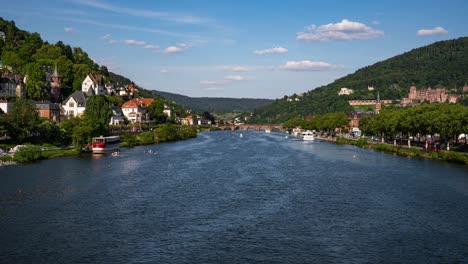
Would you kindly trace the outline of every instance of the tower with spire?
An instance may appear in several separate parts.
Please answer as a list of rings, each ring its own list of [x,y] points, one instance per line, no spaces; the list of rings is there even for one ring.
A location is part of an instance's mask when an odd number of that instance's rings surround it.
[[[382,105],[380,101],[380,99],[379,90],[377,94],[377,99],[375,107],[375,113],[377,113],[377,115],[380,111],[382,107]]]
[[[60,96],[61,88],[61,79],[57,69],[57,64],[55,64],[54,72],[53,73],[51,77],[50,87],[51,87],[50,93],[51,97],[52,98],[56,99]]]

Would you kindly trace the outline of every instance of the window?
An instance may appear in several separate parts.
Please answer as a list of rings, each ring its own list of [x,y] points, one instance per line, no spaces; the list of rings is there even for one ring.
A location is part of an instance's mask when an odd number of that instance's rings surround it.
[[[69,102],[69,107],[74,107],[74,102]]]
[[[74,116],[74,111],[69,111],[69,116]]]

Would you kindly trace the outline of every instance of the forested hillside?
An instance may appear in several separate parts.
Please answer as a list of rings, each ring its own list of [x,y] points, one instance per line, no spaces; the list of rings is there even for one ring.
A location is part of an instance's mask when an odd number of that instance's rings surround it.
[[[237,111],[241,112],[246,111],[251,111],[257,108],[270,104],[274,102],[274,100],[266,99],[234,98],[215,98],[201,97],[195,98],[166,92],[156,91],[152,91],[154,93],[177,102],[179,104],[189,107],[193,110],[202,112],[205,111],[217,113],[221,113]]]
[[[457,39],[437,42],[427,46],[415,49],[405,53],[360,69],[354,73],[339,79],[328,85],[317,88],[306,93],[296,101],[287,97],[277,100],[272,104],[255,110],[249,122],[254,123],[272,123],[285,122],[293,117],[341,111],[347,112],[352,110],[347,101],[353,99],[376,99],[378,91],[381,99],[400,99],[408,95],[409,87],[413,84],[419,88],[443,86],[449,89],[456,89],[455,93],[461,93],[463,85],[468,83],[468,36]],[[337,96],[338,91],[343,87],[354,89],[354,93],[348,96]],[[376,89],[370,92],[367,86],[372,86]]]
[[[72,47],[60,41],[54,44],[43,41],[38,33],[31,33],[17,28],[14,21],[6,21],[0,17],[0,31],[4,33],[4,39],[0,37],[0,60],[3,65],[0,71],[23,75],[27,77],[26,87],[27,93],[27,97],[35,100],[48,99],[49,86],[46,82],[46,74],[56,67],[61,78],[61,86],[62,94],[58,101],[60,102],[74,91],[81,90],[81,84],[85,77],[90,73],[99,74],[103,75],[106,82],[119,83],[123,85],[134,84],[131,80],[121,75],[108,71],[107,66],[100,66],[93,61],[84,50],[79,47]],[[154,96],[151,92],[138,87],[143,96]]]

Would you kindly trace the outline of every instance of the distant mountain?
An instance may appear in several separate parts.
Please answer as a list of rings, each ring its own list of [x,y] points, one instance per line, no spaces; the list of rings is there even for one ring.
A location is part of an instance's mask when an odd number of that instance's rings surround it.
[[[223,113],[236,111],[241,112],[247,111],[251,111],[257,108],[265,106],[274,102],[274,100],[268,99],[260,99],[242,98],[238,99],[234,98],[222,98],[200,97],[190,97],[178,94],[171,93],[159,91],[152,91],[153,93],[172,100],[179,104],[190,108],[196,111],[207,111],[213,113]]]
[[[273,123],[284,122],[294,117],[299,116],[303,117],[307,115],[341,111],[347,112],[352,110],[347,100],[358,99],[376,99],[378,91],[381,99],[400,99],[408,95],[409,87],[413,84],[419,88],[443,86],[449,89],[457,89],[456,93],[462,93],[462,86],[468,82],[468,36],[457,39],[437,42],[427,46],[421,47],[391,58],[360,69],[355,72],[326,85],[307,92],[299,96],[295,95],[277,100],[272,104],[255,110],[250,120],[251,123]],[[338,91],[344,87],[353,89],[354,93],[348,96],[337,96]],[[374,87],[374,91],[369,91],[368,86]]]

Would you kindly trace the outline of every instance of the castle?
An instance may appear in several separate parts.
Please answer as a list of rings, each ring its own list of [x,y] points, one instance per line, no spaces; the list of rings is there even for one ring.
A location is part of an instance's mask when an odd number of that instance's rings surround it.
[[[401,101],[401,106],[406,106],[420,103],[426,101],[430,103],[441,103],[445,102],[452,103],[456,103],[458,99],[463,98],[463,94],[449,94],[446,88],[441,87],[433,88],[429,87],[427,88],[423,88],[419,90],[413,85],[411,87],[407,98],[403,98]],[[468,87],[466,84],[463,88],[464,93],[468,92]]]

